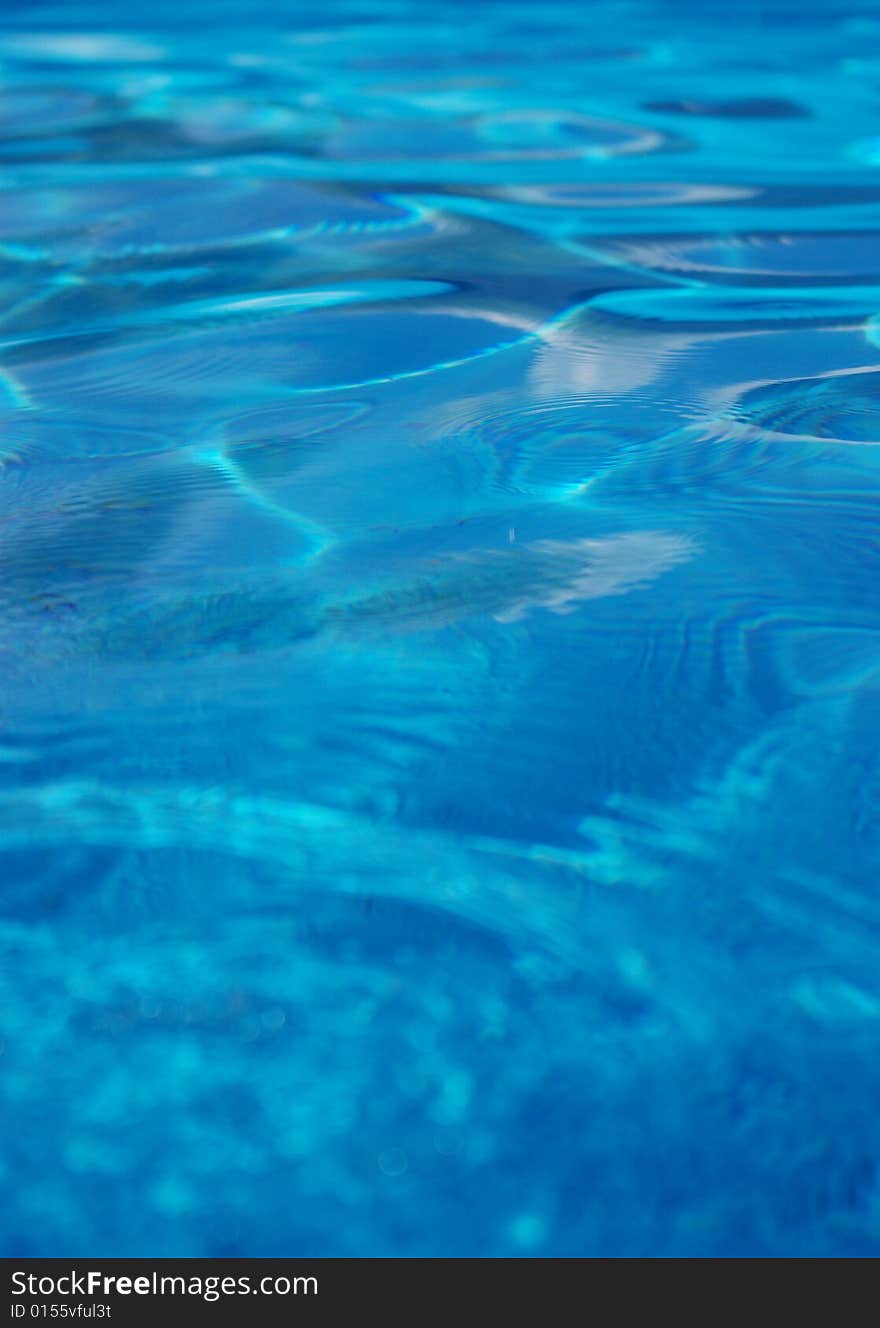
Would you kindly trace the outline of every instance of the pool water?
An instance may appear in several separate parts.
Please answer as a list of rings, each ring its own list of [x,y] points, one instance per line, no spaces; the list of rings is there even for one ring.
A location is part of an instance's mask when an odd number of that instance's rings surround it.
[[[13,1255],[860,1256],[880,1253],[880,525],[880,8],[863,0],[462,4],[451,0],[71,3],[6,4],[0,17],[0,1014],[2,1250]]]

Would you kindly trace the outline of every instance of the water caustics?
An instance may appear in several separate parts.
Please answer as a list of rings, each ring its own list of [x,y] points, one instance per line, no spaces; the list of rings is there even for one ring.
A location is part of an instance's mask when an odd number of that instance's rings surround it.
[[[0,1120],[0,1250],[20,1255],[866,1255],[880,1252],[880,552],[876,497],[880,474],[880,9],[864,0],[745,0],[736,10],[671,0],[548,3],[368,0],[132,4],[39,1],[0,14]]]

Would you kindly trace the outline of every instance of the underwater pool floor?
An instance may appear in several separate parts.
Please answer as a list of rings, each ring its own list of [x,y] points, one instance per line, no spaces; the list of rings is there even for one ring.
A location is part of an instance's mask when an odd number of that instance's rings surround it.
[[[880,1253],[880,526],[880,8],[863,0],[718,6],[661,0],[469,5],[448,0],[5,5],[0,21],[0,850],[0,1247],[6,1255],[832,1256]]]

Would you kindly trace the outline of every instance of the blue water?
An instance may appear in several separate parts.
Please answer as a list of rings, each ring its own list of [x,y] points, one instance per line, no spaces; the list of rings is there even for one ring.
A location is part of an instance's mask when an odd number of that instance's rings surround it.
[[[456,4],[455,0],[91,3],[6,4],[0,17],[0,1012],[2,1252],[15,1255],[858,1256],[880,1253],[880,525],[880,5],[857,0]]]

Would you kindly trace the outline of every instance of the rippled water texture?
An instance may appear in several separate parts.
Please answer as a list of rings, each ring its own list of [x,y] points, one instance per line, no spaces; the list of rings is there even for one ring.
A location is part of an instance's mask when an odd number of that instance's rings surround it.
[[[364,0],[4,5],[0,20],[0,1004],[2,1251],[17,1255],[865,1255],[880,1252],[880,530],[880,7],[865,0],[549,3]]]

